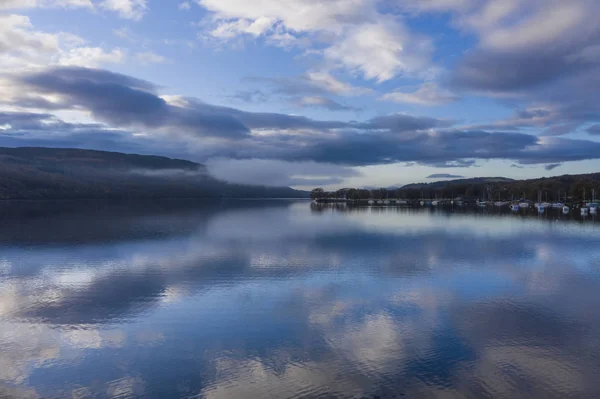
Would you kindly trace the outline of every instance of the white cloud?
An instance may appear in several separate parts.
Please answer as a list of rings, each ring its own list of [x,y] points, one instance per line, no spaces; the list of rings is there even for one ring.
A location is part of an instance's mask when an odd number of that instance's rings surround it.
[[[49,33],[36,30],[27,16],[11,14],[9,15],[0,15],[0,71],[6,71],[13,72],[18,69],[42,67],[54,64],[67,65],[89,66],[94,67],[107,63],[121,63],[125,57],[124,51],[118,48],[108,51],[99,47],[86,46],[86,41],[79,36],[63,32]],[[10,89],[10,85],[4,81],[3,88],[13,93],[14,89]]]
[[[118,29],[113,29],[112,33],[116,36],[120,38],[128,41],[134,43],[138,41],[139,40],[137,36],[129,29],[125,27]]]
[[[399,74],[418,74],[428,67],[429,60],[433,49],[430,42],[425,39],[412,36],[399,24],[390,18],[381,20],[375,23],[368,23],[351,27],[343,38],[325,50],[325,57],[334,62],[340,63],[348,69],[358,71],[367,79],[374,79],[380,82],[389,80]]]
[[[149,64],[164,63],[167,61],[166,58],[150,51],[145,51],[147,52],[142,52],[136,53],[135,58],[143,64]]]
[[[417,90],[412,92],[396,91],[383,95],[380,99],[403,103],[422,105],[439,105],[455,101],[459,98],[449,91],[441,88],[436,84],[431,82],[429,82],[420,86]]]
[[[357,87],[345,82],[343,82],[333,76],[327,70],[321,70],[319,71],[311,71],[306,74],[306,76],[313,85],[339,95],[362,95],[371,94],[373,90],[361,87]]]
[[[181,10],[189,10],[191,9],[191,5],[190,2],[186,1],[183,2],[182,2],[178,5],[178,9]]]
[[[145,0],[104,0],[100,5],[104,8],[108,10],[113,11],[118,13],[120,17],[137,21],[141,19],[146,12],[148,8]]]
[[[265,185],[274,186],[318,186],[341,183],[346,178],[360,175],[354,168],[344,166],[312,162],[290,162],[274,160],[256,159],[238,159],[214,158],[207,161],[207,166],[212,176],[232,183]]]
[[[572,0],[568,1],[558,0],[409,0],[405,8],[426,12],[452,12],[454,16],[454,23],[458,28],[476,33],[479,37],[481,47],[493,50],[524,50],[541,45],[557,46],[557,44],[572,45],[574,38],[584,38],[594,33],[598,33],[599,28],[596,16],[599,9],[597,0]]]
[[[51,55],[58,51],[60,39],[59,34],[52,34],[41,32],[34,30],[30,20],[27,16],[17,15],[0,15],[0,70],[5,69],[10,70],[16,68],[25,68],[34,66],[44,62]]]
[[[295,45],[312,46],[309,52],[322,54],[328,62],[336,67],[362,76],[366,79],[381,82],[391,79],[400,74],[420,75],[429,68],[432,50],[431,42],[425,38],[411,34],[404,26],[401,19],[379,13],[376,0],[331,0],[324,2],[320,0],[284,0],[280,1],[260,0],[251,2],[244,0],[196,0],[199,5],[212,12],[209,27],[205,33],[214,38],[229,40],[246,35],[255,37],[264,36],[267,42],[279,46],[289,47]]]
[[[545,8],[536,13],[529,18],[518,24],[507,26],[499,26],[489,30],[484,27],[482,39],[482,45],[489,48],[502,49],[526,48],[543,44],[551,45],[558,39],[564,36],[567,32],[581,24],[585,17],[586,11],[582,4],[574,1],[567,3],[562,3],[550,8]],[[510,10],[516,12],[520,12],[519,7],[515,7]]]
[[[123,62],[125,55],[123,51],[118,48],[108,52],[99,47],[78,47],[69,50],[60,55],[58,62],[61,65],[67,65],[87,67],[96,67],[101,64],[112,63],[119,63]]]
[[[198,4],[214,13],[216,17],[223,20],[242,19],[253,21],[263,18],[279,21],[289,29],[297,32],[323,30],[331,30],[339,32],[343,24],[341,20],[361,19],[364,9],[371,9],[374,5],[373,0],[331,0],[324,2],[320,0],[284,0],[280,1],[264,0],[251,1],[243,0],[197,0]]]
[[[7,10],[24,9],[40,7],[41,8],[93,8],[93,3],[89,0],[0,0],[0,10]]]

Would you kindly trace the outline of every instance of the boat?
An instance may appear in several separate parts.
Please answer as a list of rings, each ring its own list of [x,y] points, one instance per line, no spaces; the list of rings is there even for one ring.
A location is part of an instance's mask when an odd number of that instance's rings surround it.
[[[439,203],[439,201],[432,201],[432,203],[430,203],[434,206],[437,206]]]
[[[383,201],[382,200],[378,200],[377,203],[378,204],[383,204]]]
[[[590,206],[589,208],[589,212],[592,214],[597,214],[597,211],[598,207],[596,206]],[[597,204],[593,204],[591,205],[595,205]]]
[[[389,200],[385,200],[384,199],[383,204],[387,205],[391,203],[390,202]]]
[[[584,216],[588,215],[588,208],[582,207],[580,211],[582,216]]]
[[[375,204],[375,201],[374,200],[370,200],[369,199],[368,204],[371,205]]]
[[[486,207],[487,205],[488,204],[484,201],[479,201],[477,204],[477,206],[482,207]]]
[[[495,203],[494,201],[494,206],[499,207],[500,207],[504,206],[508,204],[508,202],[502,201],[496,201]]]
[[[406,200],[396,200],[396,204],[401,205],[407,205],[408,203],[408,201]]]
[[[424,201],[420,201],[420,205],[423,206],[425,205],[425,202]]]
[[[522,202],[517,205],[521,208],[525,208],[525,209],[529,208],[529,203],[525,202]]]
[[[512,211],[519,211],[520,209],[520,208],[519,204],[512,204],[510,207]]]
[[[551,204],[551,208],[555,208],[557,209],[564,208],[565,205],[564,204],[559,202],[556,202]]]
[[[535,204],[537,205],[538,213],[543,213],[545,210],[545,206],[542,204]]]
[[[570,211],[569,207],[567,206],[563,206],[562,211],[563,214],[568,214]]]

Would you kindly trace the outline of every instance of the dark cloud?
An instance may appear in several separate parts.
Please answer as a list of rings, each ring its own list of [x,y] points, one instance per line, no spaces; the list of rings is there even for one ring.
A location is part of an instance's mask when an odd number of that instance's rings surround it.
[[[517,112],[517,114],[520,118],[527,119],[541,118],[546,117],[551,115],[551,111],[546,109],[527,109],[525,110],[521,110]]]
[[[547,164],[600,158],[600,143],[587,140],[575,140],[548,136],[542,137],[511,131],[489,131],[482,129],[455,129],[452,121],[401,114],[380,116],[364,121],[321,121],[299,116],[274,113],[257,113],[208,104],[193,98],[179,98],[168,103],[156,93],[157,87],[145,81],[101,70],[81,68],[54,68],[20,77],[33,91],[56,95],[64,100],[66,106],[88,109],[97,119],[107,124],[68,124],[46,113],[0,113],[0,145],[14,146],[35,145],[102,149],[176,156],[201,161],[214,157],[241,159],[255,158],[296,162],[303,161],[356,166],[402,162],[413,162],[439,167],[469,167],[475,165],[476,159],[510,159],[522,164]],[[535,109],[520,112],[522,118],[547,117],[547,110]],[[137,137],[131,133],[140,130],[148,134]],[[206,140],[217,136],[223,140]]]
[[[549,82],[560,77],[565,76],[578,70],[582,66],[575,63],[568,63],[563,54],[552,51],[519,52],[513,53],[484,51],[480,50],[467,56],[459,65],[454,73],[452,84],[456,86],[469,89],[485,91],[501,91],[506,92],[529,89]]]
[[[550,171],[561,166],[563,164],[557,163],[553,164],[549,164],[544,167],[545,170]]]
[[[203,107],[201,103],[196,103],[194,107],[182,107],[170,105],[153,91],[157,88],[148,82],[103,70],[71,67],[73,68],[55,68],[22,77],[22,82],[36,90],[45,93],[60,94],[73,107],[80,107],[90,110],[98,120],[121,127],[165,128],[180,129],[202,136],[240,137],[249,133],[248,128],[241,122],[218,107],[210,106]]]
[[[600,121],[600,105],[596,99],[600,81],[600,27],[596,21],[589,21],[575,25],[549,45],[545,41],[514,44],[507,39],[497,47],[482,46],[468,53],[459,63],[456,69],[451,73],[450,86],[457,90],[475,91],[498,97],[504,102],[516,107],[533,104],[543,104],[550,108],[532,109],[519,112],[516,118],[500,122],[497,127],[508,129],[512,121],[512,128],[539,127],[544,129],[542,133],[548,136],[561,136],[575,131],[583,124]],[[589,13],[598,12],[597,4],[589,1],[585,7],[593,7]]]
[[[464,178],[464,176],[458,175],[448,174],[441,173],[437,174],[432,174],[426,177],[429,179],[446,178]]]
[[[600,135],[600,124],[595,124],[597,125],[590,126],[590,127],[586,129],[586,132],[591,135]]]
[[[582,123],[576,122],[571,122],[573,123],[557,124],[553,125],[545,129],[542,133],[542,135],[547,136],[561,136],[566,134],[571,133],[577,130]]]

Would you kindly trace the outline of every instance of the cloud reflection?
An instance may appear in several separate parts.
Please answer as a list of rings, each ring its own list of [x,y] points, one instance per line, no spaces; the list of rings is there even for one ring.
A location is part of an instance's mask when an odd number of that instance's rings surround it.
[[[55,212],[30,213],[28,218],[8,219],[0,230],[3,246],[0,261],[3,279],[0,283],[0,390],[24,389],[39,396],[55,396],[66,388],[76,396],[194,396],[210,398],[327,395],[350,396],[403,394],[409,397],[545,397],[583,396],[600,388],[595,378],[600,348],[594,334],[600,323],[594,311],[600,303],[597,261],[600,255],[591,232],[595,225],[554,225],[509,217],[488,218],[415,212],[311,212],[307,202],[237,203],[171,207],[153,204],[145,211],[139,206],[127,214],[122,204],[102,209],[62,209]],[[53,228],[37,229],[51,220]],[[78,238],[72,234],[78,228],[83,232]]]

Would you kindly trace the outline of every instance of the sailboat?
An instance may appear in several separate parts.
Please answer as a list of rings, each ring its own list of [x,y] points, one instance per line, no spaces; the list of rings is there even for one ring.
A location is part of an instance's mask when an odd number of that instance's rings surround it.
[[[584,187],[583,192],[583,202],[584,206],[581,209],[581,215],[587,215],[588,213],[588,209],[589,208],[585,207],[586,203],[586,191]]]
[[[592,202],[588,204],[589,206],[589,210],[591,214],[596,214],[600,205],[600,204],[597,203],[595,197],[595,189],[593,189],[592,192]]]

